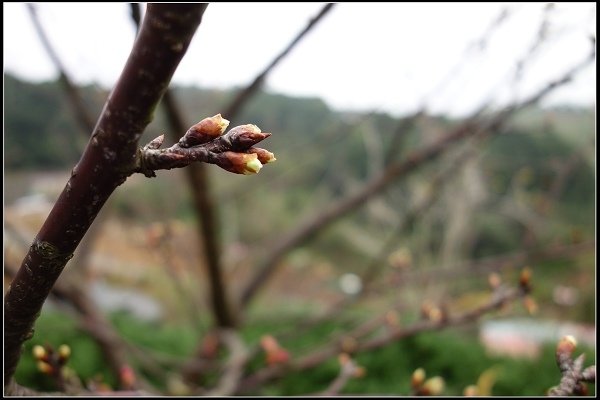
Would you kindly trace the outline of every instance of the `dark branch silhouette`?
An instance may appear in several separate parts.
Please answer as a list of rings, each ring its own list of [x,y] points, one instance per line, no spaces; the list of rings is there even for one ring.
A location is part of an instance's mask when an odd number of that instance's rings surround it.
[[[23,342],[32,337],[34,323],[49,292],[76,248],[105,202],[115,189],[135,171],[138,141],[146,125],[151,121],[153,112],[186,50],[200,22],[206,8],[206,4],[166,5],[155,5],[151,4],[130,56],[118,81],[107,101],[89,142],[79,162],[73,170],[69,180],[30,248],[5,297],[4,306],[4,386],[9,387],[20,356]]]

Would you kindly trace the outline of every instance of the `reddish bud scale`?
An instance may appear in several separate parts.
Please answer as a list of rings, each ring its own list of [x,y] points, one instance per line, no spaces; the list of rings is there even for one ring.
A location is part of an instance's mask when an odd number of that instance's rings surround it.
[[[135,374],[133,370],[130,366],[126,365],[125,365],[123,366],[122,366],[119,372],[119,376],[122,387],[127,390],[133,389],[135,386],[136,379]]]
[[[222,135],[229,124],[228,120],[222,118],[220,114],[214,115],[216,116],[206,118],[189,128],[185,135],[180,139],[179,144],[182,147],[186,148],[191,147],[209,142]]]
[[[230,172],[248,175],[258,173],[262,166],[256,154],[239,153],[227,151],[216,155],[216,165]]]
[[[559,342],[556,349],[556,359],[559,369],[563,372],[569,369],[573,362],[572,355],[575,349],[577,344],[576,340],[573,336],[567,335],[562,338]]]
[[[266,363],[269,365],[279,364],[288,362],[290,358],[289,352],[282,348],[274,337],[270,335],[266,335],[261,338],[261,348],[265,351]]]
[[[530,268],[526,267],[521,272],[519,279],[519,284],[522,289],[528,294],[531,290],[531,279],[532,273]]]
[[[255,125],[247,124],[234,127],[227,133],[228,139],[231,144],[231,149],[235,151],[245,151],[254,145],[272,135],[269,133],[263,132]]]
[[[252,147],[247,150],[247,153],[252,154],[256,154],[257,156],[259,161],[263,164],[265,164],[276,161],[274,154],[270,152],[265,149],[253,147]]]

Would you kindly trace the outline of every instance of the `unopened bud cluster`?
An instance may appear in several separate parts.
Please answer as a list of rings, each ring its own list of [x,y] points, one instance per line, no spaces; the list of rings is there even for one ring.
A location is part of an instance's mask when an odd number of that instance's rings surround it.
[[[439,376],[435,376],[426,380],[426,374],[424,368],[417,368],[413,373],[411,377],[411,386],[415,395],[420,396],[439,396],[443,391],[445,387],[445,382],[443,378]]]
[[[180,139],[179,144],[182,147],[187,148],[206,143],[220,136],[224,133],[230,122],[222,117],[219,113],[215,116],[206,118],[189,128],[185,135]]]
[[[270,133],[262,132],[258,126],[251,124],[237,126],[224,133],[230,122],[218,114],[212,117],[205,118],[188,129],[188,130],[175,146],[162,150],[158,150],[164,141],[164,135],[155,138],[142,149],[144,153],[144,159],[141,163],[140,172],[148,176],[155,176],[154,170],[183,167],[194,161],[202,161],[215,164],[229,172],[248,175],[258,173],[264,164],[270,163],[276,160],[274,154],[264,149],[253,146],[270,136]]]
[[[56,351],[48,345],[44,346],[39,345],[35,345],[32,350],[32,353],[36,361],[36,365],[39,371],[48,375],[53,375],[58,373],[68,360],[71,354],[71,350],[69,346],[63,343]]]

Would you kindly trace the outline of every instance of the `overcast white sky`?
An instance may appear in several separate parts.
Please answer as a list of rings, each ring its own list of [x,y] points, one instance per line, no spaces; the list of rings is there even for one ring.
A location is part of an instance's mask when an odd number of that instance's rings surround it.
[[[386,111],[397,115],[414,111],[425,102],[431,111],[462,115],[476,108],[493,93],[498,103],[529,92],[585,57],[590,49],[589,36],[596,33],[596,3],[557,3],[549,18],[548,41],[540,50],[517,89],[508,84],[516,63],[530,48],[542,19],[545,3],[339,3],[276,69],[267,79],[267,89],[291,95],[322,97],[333,109]],[[174,78],[175,83],[224,88],[248,84],[292,39],[322,7],[323,3],[214,3],[209,5],[199,29]],[[129,53],[134,37],[128,3],[39,3],[38,13],[50,39],[71,75],[80,83],[95,82],[112,88]],[[57,72],[39,43],[24,3],[4,3],[4,69],[20,77],[37,81],[57,78]],[[550,102],[594,106],[596,96],[595,63],[575,81],[554,94]],[[485,32],[503,7],[511,10],[510,16],[491,38],[488,48],[483,53],[467,49]]]

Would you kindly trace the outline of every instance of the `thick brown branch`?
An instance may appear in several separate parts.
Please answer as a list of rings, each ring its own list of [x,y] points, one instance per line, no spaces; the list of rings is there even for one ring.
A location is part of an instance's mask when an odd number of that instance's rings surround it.
[[[80,161],[74,169],[67,184],[38,234],[5,296],[4,307],[5,330],[4,335],[4,385],[10,384],[19,359],[23,342],[33,335],[33,325],[49,292],[84,235],[109,196],[134,170],[138,141],[144,129],[152,118],[152,114],[189,44],[206,8],[206,4],[150,4],[140,32],[120,78],[105,105],[103,111]]]
[[[436,159],[451,146],[456,144],[468,137],[472,137],[491,130],[495,133],[500,132],[499,128],[507,122],[509,118],[522,109],[538,102],[549,93],[568,82],[582,69],[595,59],[595,49],[591,50],[589,57],[569,70],[561,77],[551,82],[522,102],[508,107],[487,120],[481,121],[470,119],[433,144],[408,155],[405,160],[392,163],[378,176],[369,181],[357,192],[351,194],[328,207],[322,212],[307,220],[273,246],[268,256],[258,265],[256,273],[242,292],[241,301],[242,306],[247,306],[259,289],[270,277],[276,269],[279,263],[290,250],[306,242],[319,232],[379,194],[389,185],[398,179],[407,175],[426,163]]]

